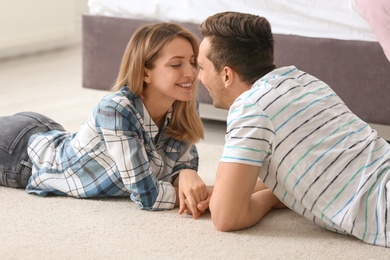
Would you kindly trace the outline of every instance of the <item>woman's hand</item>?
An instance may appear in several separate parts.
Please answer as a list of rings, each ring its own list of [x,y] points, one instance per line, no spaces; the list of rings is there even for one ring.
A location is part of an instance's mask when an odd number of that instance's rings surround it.
[[[208,193],[208,198],[207,196],[206,200],[202,201],[197,204],[197,207],[201,214],[202,214],[209,208],[209,204],[211,197],[213,189],[213,187],[209,186],[207,187]]]
[[[209,193],[204,182],[198,175],[196,171],[188,169],[185,169],[180,171],[178,178],[178,184],[179,206],[179,214],[186,212],[193,215],[194,219],[197,219],[205,210],[198,209],[198,203],[202,202],[204,204],[209,204],[205,201],[209,200]]]

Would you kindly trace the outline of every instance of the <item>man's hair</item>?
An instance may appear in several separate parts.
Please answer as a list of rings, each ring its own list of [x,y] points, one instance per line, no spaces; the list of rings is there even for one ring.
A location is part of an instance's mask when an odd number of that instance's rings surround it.
[[[252,84],[258,79],[274,69],[275,69],[273,51],[274,53],[274,42],[270,24],[265,18],[256,15],[234,12],[222,12],[209,17],[200,25],[200,31],[203,36],[209,38],[211,45],[210,49],[206,56],[213,64],[216,70],[220,72],[224,66],[228,66],[235,70],[239,75],[242,81],[248,84]]]

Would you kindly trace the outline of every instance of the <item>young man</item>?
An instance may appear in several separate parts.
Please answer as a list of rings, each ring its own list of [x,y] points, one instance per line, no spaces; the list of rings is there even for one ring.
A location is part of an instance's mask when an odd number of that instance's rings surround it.
[[[276,69],[273,60],[273,38],[270,25],[265,18],[254,15],[230,12],[215,14],[205,20],[200,28],[204,38],[201,44],[198,61],[200,66],[199,79],[209,91],[215,107],[229,110],[227,121],[226,142],[217,172],[213,194],[209,203],[213,222],[218,230],[227,231],[247,228],[255,224],[271,209],[286,206],[323,227],[341,233],[351,234],[368,243],[389,247],[389,205],[387,188],[390,184],[390,144],[378,136],[375,130],[352,113],[343,102],[327,84],[293,66]]]

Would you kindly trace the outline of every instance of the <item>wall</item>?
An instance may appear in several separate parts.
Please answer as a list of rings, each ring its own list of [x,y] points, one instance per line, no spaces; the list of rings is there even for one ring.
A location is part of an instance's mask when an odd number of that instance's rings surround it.
[[[0,0],[0,58],[7,58],[24,54],[29,54],[50,49],[67,46],[81,42],[81,14],[87,11],[87,0]]]

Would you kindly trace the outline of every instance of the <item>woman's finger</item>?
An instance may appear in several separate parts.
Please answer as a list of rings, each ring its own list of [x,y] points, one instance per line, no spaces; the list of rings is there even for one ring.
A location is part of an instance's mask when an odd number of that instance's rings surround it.
[[[185,212],[186,208],[186,201],[185,201],[186,199],[184,193],[180,192],[179,193],[179,214],[183,214]]]

